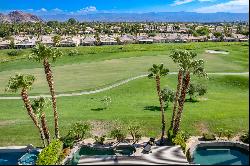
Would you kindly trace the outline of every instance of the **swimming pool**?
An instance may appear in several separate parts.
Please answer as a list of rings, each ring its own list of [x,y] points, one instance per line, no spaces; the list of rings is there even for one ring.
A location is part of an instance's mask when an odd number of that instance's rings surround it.
[[[37,156],[39,152],[37,150],[33,150],[29,151],[26,149],[1,149],[0,152],[0,165],[15,165],[19,164],[24,165],[34,165],[37,158]]]
[[[208,165],[249,165],[249,153],[248,151],[238,147],[222,146],[224,147],[218,146],[207,146],[202,147],[197,147],[193,154],[193,163],[197,164]]]
[[[97,158],[101,158],[111,156],[129,156],[133,154],[136,150],[133,146],[129,145],[118,145],[115,149],[107,148],[98,148],[87,146],[83,146],[75,153],[74,154],[72,160],[67,164],[72,165],[77,165],[77,164],[79,160],[82,156],[93,156]]]
[[[10,152],[4,153],[0,152],[0,165],[17,165],[18,163],[18,159],[22,157],[26,152]]]

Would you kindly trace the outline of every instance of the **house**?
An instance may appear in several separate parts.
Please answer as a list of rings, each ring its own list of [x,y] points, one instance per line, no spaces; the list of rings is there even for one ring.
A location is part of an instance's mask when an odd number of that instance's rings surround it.
[[[54,43],[51,36],[42,36],[41,39],[41,43],[42,43],[49,46],[53,46],[54,44]]]
[[[149,38],[154,40],[152,41],[155,43],[165,43],[166,42],[166,38],[165,38],[161,36],[153,36],[155,37],[151,37]]]
[[[135,42],[134,39],[134,37],[130,35],[124,35],[120,37],[120,41],[124,44],[130,44]]]
[[[95,45],[96,39],[92,36],[87,36],[85,37],[80,39],[80,45],[83,46],[91,46]]]
[[[59,45],[59,46],[64,47],[73,47],[81,45],[80,44],[80,40],[76,37],[70,38],[72,37],[67,37],[61,41]]]
[[[3,40],[5,41],[0,41],[0,49],[6,49],[10,48],[10,41],[8,40]]]
[[[32,39],[33,40],[27,39],[24,40],[17,43],[15,43],[14,47],[18,49],[32,48],[33,47],[36,45],[36,40]]]
[[[100,38],[102,39],[100,41],[102,46],[103,45],[116,45],[117,43],[117,42],[114,38],[105,36]]]

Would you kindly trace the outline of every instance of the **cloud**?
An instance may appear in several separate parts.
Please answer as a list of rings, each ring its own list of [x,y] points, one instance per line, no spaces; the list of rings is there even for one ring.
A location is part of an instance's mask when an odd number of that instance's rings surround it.
[[[173,4],[171,4],[171,6],[175,6],[184,4],[189,3],[195,1],[193,0],[175,0]]]
[[[47,12],[47,9],[43,8],[42,8],[38,10],[36,11],[38,12]]]
[[[79,13],[85,13],[92,12],[96,12],[97,10],[95,6],[89,6],[84,8],[83,8],[77,11]]]
[[[249,1],[247,0],[230,0],[230,1],[223,3],[216,4],[211,6],[203,7],[195,9],[194,12],[203,13],[211,13],[222,12],[239,13],[248,13],[249,11]]]
[[[54,8],[53,10],[52,8],[52,11],[57,12],[62,12],[64,11],[58,8]]]

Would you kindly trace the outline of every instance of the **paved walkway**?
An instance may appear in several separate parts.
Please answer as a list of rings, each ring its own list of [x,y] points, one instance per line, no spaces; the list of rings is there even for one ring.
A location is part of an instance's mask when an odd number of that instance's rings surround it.
[[[93,157],[95,156],[89,157],[81,157],[79,161],[78,160],[78,165],[187,165],[189,164],[185,156],[180,147],[181,146],[160,146],[162,147],[157,146],[153,146],[152,149],[152,153],[148,154],[142,154],[142,156],[119,156],[99,157]]]
[[[100,89],[89,91],[85,91],[70,93],[64,93],[56,95],[56,97],[61,97],[76,96],[92,94],[101,92],[106,91],[119,86],[127,83],[133,80],[148,76],[146,75],[148,74],[143,74],[145,75],[141,75],[127,79],[117,83],[111,85]],[[249,72],[234,73],[232,72],[225,72],[223,73],[206,73],[209,75],[249,75]],[[11,97],[9,96],[5,97],[1,97],[0,95],[0,100],[12,100],[21,99],[21,97]],[[51,97],[51,95],[42,95],[42,94],[38,96],[29,96],[29,98],[36,98],[40,96],[47,97]],[[168,74],[177,74],[177,72],[171,72]]]

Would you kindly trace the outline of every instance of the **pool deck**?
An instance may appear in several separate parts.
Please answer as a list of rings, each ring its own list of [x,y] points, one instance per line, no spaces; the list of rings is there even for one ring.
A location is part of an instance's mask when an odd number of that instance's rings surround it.
[[[151,151],[152,149],[152,153],[147,154],[143,154],[140,156],[118,156],[98,157],[93,157],[95,156],[88,157],[82,156],[79,161],[77,165],[187,165],[189,164],[183,152],[180,147],[181,146],[152,146]]]

